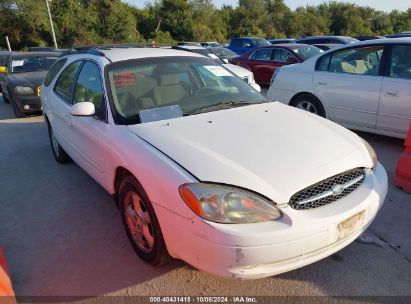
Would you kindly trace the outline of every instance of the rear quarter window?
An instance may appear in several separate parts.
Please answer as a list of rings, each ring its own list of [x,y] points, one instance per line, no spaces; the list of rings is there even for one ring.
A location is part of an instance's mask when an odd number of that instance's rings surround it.
[[[49,70],[45,78],[44,83],[45,86],[48,87],[57,74],[61,69],[64,65],[66,63],[67,59],[62,59],[53,64],[52,66]]]

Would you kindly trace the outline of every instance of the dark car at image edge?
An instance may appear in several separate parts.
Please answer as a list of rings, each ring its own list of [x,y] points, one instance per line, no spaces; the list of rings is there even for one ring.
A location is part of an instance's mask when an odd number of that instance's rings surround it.
[[[41,86],[48,70],[61,54],[54,52],[8,52],[0,55],[0,85],[3,98],[5,103],[11,103],[16,117],[21,118],[27,115],[41,112],[40,91]]]

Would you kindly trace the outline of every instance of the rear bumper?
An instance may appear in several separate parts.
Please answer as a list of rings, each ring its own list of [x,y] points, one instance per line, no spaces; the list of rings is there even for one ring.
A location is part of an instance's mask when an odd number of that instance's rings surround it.
[[[354,192],[339,200],[323,207],[306,210],[295,210],[288,206],[283,208],[284,217],[281,221],[250,224],[226,225],[206,222],[196,217],[191,220],[167,219],[172,225],[164,224],[162,228],[166,243],[171,255],[184,260],[198,269],[221,276],[249,279],[268,277],[302,267],[326,257],[340,250],[355,240],[370,225],[384,201],[388,189],[386,170],[379,164],[375,171],[368,174],[363,185]],[[342,231],[341,224],[349,219],[358,217],[358,221],[347,233]],[[160,209],[159,220],[164,223],[164,216],[174,217],[171,213]]]
[[[295,95],[296,94],[295,92],[278,89],[271,86],[268,91],[267,94],[267,98],[271,101],[276,101],[289,105],[292,99]]]

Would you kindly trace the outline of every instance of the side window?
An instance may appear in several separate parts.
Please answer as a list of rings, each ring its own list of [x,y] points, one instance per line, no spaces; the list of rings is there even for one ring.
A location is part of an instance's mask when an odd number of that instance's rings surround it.
[[[256,51],[250,56],[250,59],[259,60],[271,60],[272,50],[273,49],[268,49],[264,48]]]
[[[88,102],[92,102],[95,107],[95,115],[102,120],[106,120],[106,113],[103,90],[102,85],[102,80],[100,75],[100,71],[96,64],[92,62],[87,61],[84,65],[80,73],[75,87],[73,103]]]
[[[332,56],[333,55],[328,55],[321,57],[319,60],[320,62],[318,66],[318,70],[321,71],[329,71],[330,60]]]
[[[64,65],[66,63],[67,59],[62,59],[53,64],[52,66],[49,70],[46,76],[44,81],[44,85],[48,87],[56,75],[61,69]]]
[[[394,46],[392,49],[390,61],[390,67],[389,76],[391,77],[407,79],[411,79],[411,46]]]
[[[275,52],[273,57],[273,61],[280,62],[287,62],[288,58],[293,57],[293,55],[288,51],[284,49],[275,49]]]
[[[231,46],[236,47],[242,47],[242,43],[241,39],[234,39],[233,41],[232,39]]]
[[[82,63],[82,61],[77,61],[73,63],[72,63],[66,67],[60,75],[58,79],[54,88],[54,91],[62,98],[66,101],[66,102],[71,103],[71,95],[73,86],[77,72],[79,68]]]
[[[343,44],[343,42],[341,40],[333,38],[329,39],[329,41],[323,43],[341,44]]]
[[[379,72],[382,57],[383,47],[377,46],[379,47],[366,47],[355,49],[351,49],[329,55],[329,57],[323,57],[322,61],[319,66],[319,71],[327,71],[337,73],[345,73],[363,75],[370,75],[377,76]]]

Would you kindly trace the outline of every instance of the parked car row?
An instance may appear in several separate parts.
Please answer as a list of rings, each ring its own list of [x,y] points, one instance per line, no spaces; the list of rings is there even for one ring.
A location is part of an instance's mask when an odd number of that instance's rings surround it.
[[[290,64],[300,63],[324,51],[314,46],[302,44],[277,44],[275,45],[269,45],[251,50],[238,57],[232,58],[229,61],[234,64],[241,66],[253,72],[255,80],[258,84],[269,85],[273,74],[277,68]]]
[[[196,53],[173,49],[117,48],[95,48],[62,56],[49,71],[42,87],[41,98],[52,151],[57,162],[64,163],[73,160],[113,196],[118,204],[125,231],[136,254],[150,265],[162,265],[172,257],[181,259],[200,270],[227,277],[252,279],[271,276],[304,266],[328,256],[350,244],[370,225],[384,202],[387,191],[387,175],[371,146],[354,133],[324,118],[275,102],[268,102],[262,95],[211,58]]]
[[[271,79],[271,84],[267,98],[300,108],[330,119],[352,129],[364,131],[401,138],[405,138],[411,119],[411,39],[385,39],[371,40],[336,48],[312,58],[298,65],[285,66],[276,70]]]

